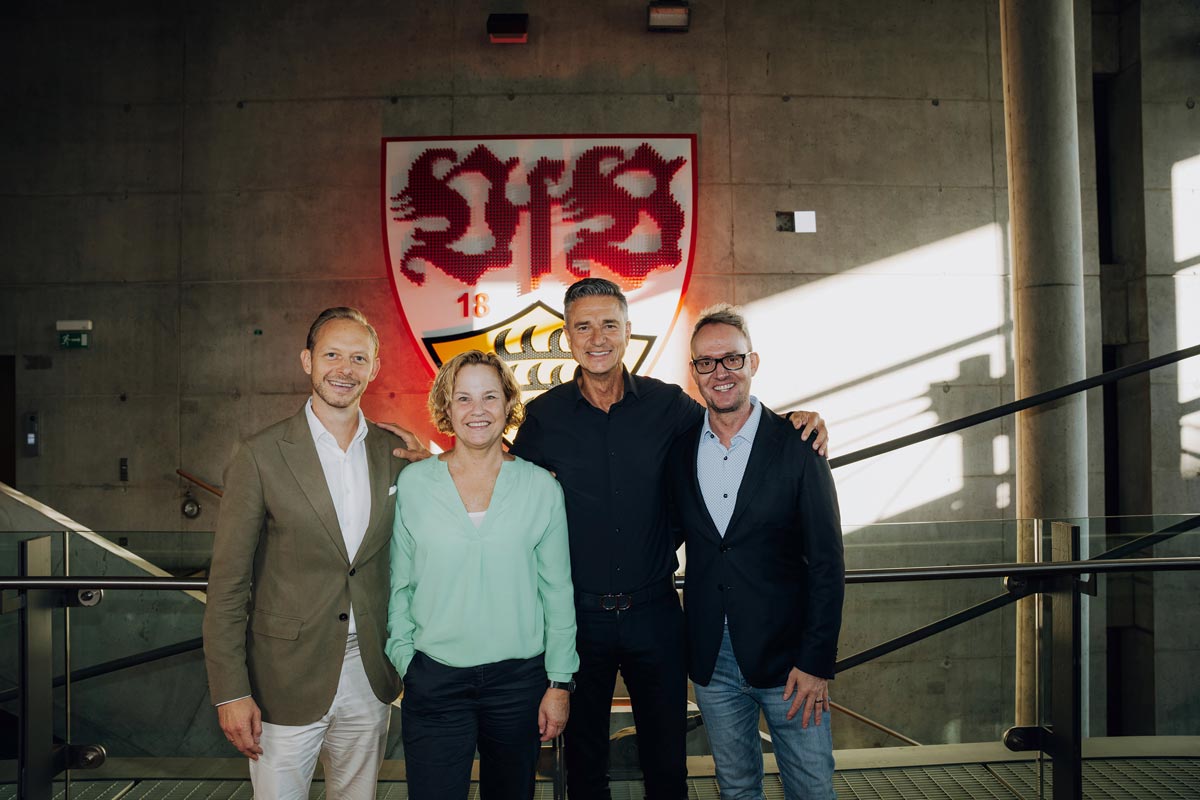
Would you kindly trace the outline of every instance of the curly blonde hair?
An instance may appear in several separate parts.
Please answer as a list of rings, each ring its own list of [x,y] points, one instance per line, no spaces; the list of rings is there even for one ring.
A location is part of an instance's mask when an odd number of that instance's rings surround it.
[[[431,385],[427,403],[433,424],[440,433],[453,434],[449,411],[456,379],[459,372],[463,367],[471,365],[485,365],[495,369],[500,379],[506,404],[509,408],[505,423],[505,432],[519,426],[524,419],[524,406],[521,400],[520,386],[508,365],[495,353],[472,350],[457,355],[441,366]]]

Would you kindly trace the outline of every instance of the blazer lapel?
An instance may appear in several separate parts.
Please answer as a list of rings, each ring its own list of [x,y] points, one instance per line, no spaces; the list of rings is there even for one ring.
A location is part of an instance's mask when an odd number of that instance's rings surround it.
[[[779,419],[763,405],[762,415],[744,475],[740,485],[733,513],[726,531],[726,538],[730,535],[763,483],[767,481],[771,464],[775,461],[783,441],[778,425]]]
[[[390,468],[392,456],[387,438],[381,434],[368,422],[368,432],[365,443],[371,492],[371,510],[364,540],[356,554],[355,563],[374,554],[382,542],[389,539],[392,532],[389,527],[381,525],[382,518],[386,515],[390,501],[394,503],[394,497],[388,494],[392,483],[392,472]]]
[[[284,436],[279,442],[279,448],[282,456],[335,546],[344,559],[349,562],[344,539],[325,477],[303,408],[292,420]]]

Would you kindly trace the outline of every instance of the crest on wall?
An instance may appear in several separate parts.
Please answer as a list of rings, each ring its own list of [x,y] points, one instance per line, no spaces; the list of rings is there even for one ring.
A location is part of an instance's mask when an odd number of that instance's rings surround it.
[[[629,301],[633,334],[624,361],[630,372],[646,373],[655,363],[678,315],[692,267],[695,240],[696,142],[694,135],[643,136],[493,137],[383,140],[383,235],[393,293],[408,329],[432,370],[463,350],[495,351],[513,368],[526,400],[572,377],[574,365],[563,334],[562,297],[567,286],[583,277],[603,277],[621,286]]]

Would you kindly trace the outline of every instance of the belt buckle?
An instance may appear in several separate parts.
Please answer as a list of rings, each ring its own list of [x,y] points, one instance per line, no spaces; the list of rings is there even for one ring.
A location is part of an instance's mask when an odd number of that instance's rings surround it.
[[[601,610],[612,611],[625,611],[632,607],[632,597],[628,594],[606,594],[601,596],[600,601]]]

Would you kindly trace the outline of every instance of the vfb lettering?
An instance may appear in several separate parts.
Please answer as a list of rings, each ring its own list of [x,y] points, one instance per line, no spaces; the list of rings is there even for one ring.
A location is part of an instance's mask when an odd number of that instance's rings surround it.
[[[529,287],[536,290],[542,277],[551,273],[554,257],[552,233],[556,220],[574,226],[573,234],[563,248],[566,270],[576,277],[592,276],[594,264],[610,270],[624,286],[636,290],[656,270],[672,270],[682,262],[681,238],[686,224],[685,210],[671,193],[671,181],[688,160],[682,157],[665,158],[646,142],[629,152],[617,145],[598,145],[585,150],[569,164],[565,159],[542,157],[522,171],[518,157],[500,158],[486,144],[479,144],[462,157],[449,147],[431,147],[419,153],[411,162],[403,190],[387,196],[393,221],[413,223],[411,242],[397,263],[399,272],[416,286],[424,285],[427,275],[421,261],[470,288],[489,272],[508,269],[514,262],[514,239],[521,224],[521,215],[527,215]],[[472,202],[452,184],[466,177],[486,184],[481,219],[490,235],[490,246],[475,252],[461,246],[472,226]],[[487,303],[466,292],[458,298],[465,316],[482,316]],[[635,231],[646,230],[649,222],[657,235],[657,248],[627,246]]]

